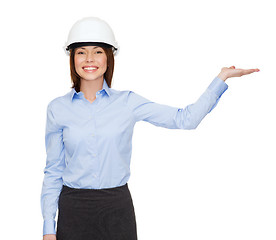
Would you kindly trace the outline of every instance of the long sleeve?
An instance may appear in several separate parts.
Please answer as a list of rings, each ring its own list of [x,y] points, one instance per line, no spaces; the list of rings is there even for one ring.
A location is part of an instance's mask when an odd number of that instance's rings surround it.
[[[189,105],[184,108],[179,108],[153,102],[137,94],[132,91],[130,91],[127,97],[127,105],[131,110],[136,121],[146,121],[154,125],[161,127],[173,129],[195,129],[206,115],[214,109],[220,99],[221,95],[227,90],[228,86],[224,81],[217,77],[215,77],[211,84],[210,84],[206,90],[195,103]]]
[[[65,160],[63,138],[63,132],[62,128],[58,125],[53,114],[52,107],[50,103],[47,108],[46,132],[45,137],[45,144],[47,157],[46,162],[46,166],[44,169],[44,178],[42,187],[41,198],[41,208],[44,222],[43,227],[43,235],[48,234],[56,234],[56,229],[55,231],[56,223],[55,218],[58,205],[58,201],[60,192],[63,184],[62,178],[62,174],[65,167]]]

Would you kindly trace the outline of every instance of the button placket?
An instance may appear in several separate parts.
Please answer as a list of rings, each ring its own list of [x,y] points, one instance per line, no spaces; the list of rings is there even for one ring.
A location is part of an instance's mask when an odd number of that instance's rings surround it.
[[[95,125],[96,117],[96,108],[94,105],[93,108],[91,111],[90,116],[92,128],[90,129],[92,129],[90,134],[91,146],[91,154],[92,158],[96,158],[98,156],[96,146],[97,146],[96,141],[96,123]]]

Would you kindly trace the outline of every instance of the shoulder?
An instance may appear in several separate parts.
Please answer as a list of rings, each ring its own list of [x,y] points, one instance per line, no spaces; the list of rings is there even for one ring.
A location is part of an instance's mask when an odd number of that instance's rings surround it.
[[[109,88],[110,93],[115,96],[123,96],[128,94],[129,90],[118,90],[113,88]]]
[[[48,104],[47,108],[52,110],[56,110],[58,111],[60,107],[65,106],[63,105],[68,105],[70,103],[72,91],[71,90],[69,91],[63,95],[58,96],[52,99],[48,102]]]
[[[139,94],[135,91],[131,90],[122,90],[124,91],[119,91],[122,93],[120,93],[124,98],[124,102],[125,100],[126,105],[132,108],[133,107],[137,107],[135,106],[140,105],[145,103],[152,102],[147,98]]]
[[[135,96],[139,96],[137,93],[131,90],[125,89],[127,90],[119,90],[112,88],[109,89],[112,94],[119,96],[128,96],[130,95],[133,96],[131,95]]]
[[[120,101],[126,102],[129,94],[131,94],[129,93],[133,91],[127,90],[120,90],[112,88],[109,89],[111,95],[111,99],[116,100],[116,99],[120,99]]]
[[[123,103],[128,106],[132,106],[136,104],[134,103],[140,102],[143,97],[131,90],[125,89],[127,90],[119,90],[111,88],[110,89],[111,97],[112,101],[118,101],[121,103]]]

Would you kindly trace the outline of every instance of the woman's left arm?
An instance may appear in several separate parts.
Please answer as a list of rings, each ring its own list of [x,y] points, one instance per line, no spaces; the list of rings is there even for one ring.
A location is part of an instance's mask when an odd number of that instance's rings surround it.
[[[224,81],[225,81],[229,78],[234,77],[240,77],[244,75],[251,74],[251,73],[261,71],[258,68],[254,69],[236,69],[235,66],[228,67],[230,68],[224,67],[222,68],[220,73],[219,73],[218,77]]]
[[[251,73],[260,70],[258,69],[237,69],[233,66],[229,68],[226,67],[222,68],[220,73],[211,83],[203,94],[199,98],[195,103],[189,105],[184,108],[174,107],[163,104],[156,103],[132,91],[128,91],[126,99],[126,105],[130,110],[133,114],[133,118],[135,122],[142,120],[150,123],[157,126],[162,127],[173,129],[194,129],[198,126],[205,116],[209,113],[215,108],[221,97],[223,93],[227,90],[228,86],[225,82],[228,78],[232,77],[236,77]]]

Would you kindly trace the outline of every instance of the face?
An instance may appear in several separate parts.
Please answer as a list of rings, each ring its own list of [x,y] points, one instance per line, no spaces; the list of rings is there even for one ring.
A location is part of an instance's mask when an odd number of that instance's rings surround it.
[[[78,74],[82,80],[88,81],[103,80],[104,74],[106,72],[107,68],[107,57],[104,51],[101,47],[95,46],[84,46],[82,47],[76,48],[74,57],[75,65],[75,69]]]

